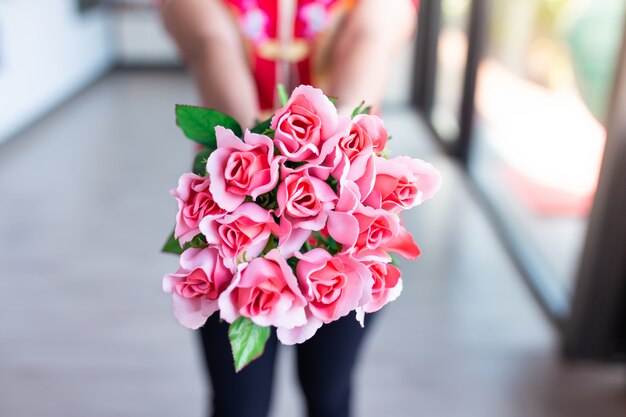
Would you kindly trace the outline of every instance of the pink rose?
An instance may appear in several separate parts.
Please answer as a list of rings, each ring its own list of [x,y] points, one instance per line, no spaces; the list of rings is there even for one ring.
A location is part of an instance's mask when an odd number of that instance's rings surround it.
[[[372,167],[368,167],[369,160],[375,156],[373,152],[378,152],[383,150],[387,141],[387,133],[384,127],[382,119],[376,116],[364,114],[356,116],[352,121],[351,127],[348,134],[339,139],[338,147],[344,156],[337,167],[338,172],[334,177],[339,178],[344,167],[347,163],[349,171],[347,178],[351,180],[358,180],[364,176],[366,169],[372,169]]]
[[[357,238],[354,247],[356,254],[360,257],[367,257],[371,255],[376,255],[378,251],[382,248],[384,244],[392,240],[398,232],[399,226],[397,216],[389,213],[383,210],[373,210],[361,207],[354,215],[358,223],[359,227]],[[387,257],[385,252],[384,257]]]
[[[386,304],[393,301],[398,298],[402,291],[402,282],[400,269],[388,263],[372,263],[368,265],[374,281],[372,289],[372,299],[366,305],[356,308],[356,317],[360,324],[364,326],[365,313],[372,313],[378,311]]]
[[[349,314],[352,310],[369,302],[371,298],[371,289],[374,282],[370,271],[364,264],[344,255],[331,256],[325,249],[317,248],[302,254],[295,254],[300,260],[296,267],[296,274],[303,290],[304,297],[308,300],[311,315],[325,323],[329,323]]]
[[[338,139],[349,126],[349,121],[344,118],[340,118],[334,105],[321,91],[310,86],[302,85],[295,88],[286,105],[277,111],[271,121],[271,128],[275,129],[274,142],[281,152],[288,160],[297,162],[306,161],[316,164],[321,163],[332,150],[336,147]]]
[[[357,115],[353,120],[353,125],[358,126],[360,135],[367,136],[367,140],[371,142],[372,150],[377,153],[382,152],[386,146],[388,138],[388,133],[385,128],[383,121],[379,116],[364,114],[362,115]]]
[[[215,128],[218,148],[212,152],[207,161],[207,171],[211,179],[210,190],[216,202],[227,211],[233,211],[244,202],[246,196],[251,196],[255,199],[260,195],[270,191],[277,185],[279,174],[279,166],[284,157],[274,157],[274,148],[272,140],[267,136],[246,132],[243,142],[231,131],[219,126]]]
[[[348,158],[351,163],[358,157],[365,153],[372,153],[372,139],[368,133],[363,127],[363,122],[367,118],[373,118],[376,116],[361,115],[356,117],[352,122],[349,134],[343,137],[339,141],[339,147]],[[359,124],[359,120],[361,120],[361,124]]]
[[[173,310],[175,318],[184,326],[193,329],[197,329],[205,323],[208,317],[218,310],[218,298],[231,282],[233,277],[232,273],[225,265],[223,259],[215,247],[202,249],[189,248],[180,256],[180,269],[174,274],[166,275],[163,280],[163,288],[165,292],[173,294]]]
[[[249,263],[239,264],[237,272],[231,284],[222,294],[219,299],[219,303],[221,318],[231,323],[241,316],[250,318],[254,323],[260,326],[273,326],[289,329],[306,324],[306,315],[305,310],[306,302],[298,286],[297,280],[288,264],[277,249],[273,249],[262,258],[255,258]]]
[[[278,210],[277,215],[282,216],[291,223],[294,228],[302,228],[310,230],[319,230],[324,227],[329,211],[333,209],[337,196],[331,187],[323,181],[315,177],[310,176],[307,169],[292,170],[283,166],[282,173],[283,180],[279,185],[277,193]]]
[[[410,259],[415,259],[419,256],[420,252],[411,235],[400,223],[398,216],[383,210],[359,205],[352,212],[342,213],[338,219],[334,213],[329,220],[328,231],[333,238],[344,245],[342,252],[349,253],[356,259],[363,261],[376,261],[389,262],[388,252],[394,252]]]
[[[209,190],[210,181],[208,177],[202,177],[192,173],[186,173],[181,176],[178,182],[178,187],[169,192],[178,201],[178,212],[176,216],[175,236],[181,244],[191,241],[199,232],[199,224],[202,219],[206,217],[221,217],[226,211],[219,207],[214,200]]]
[[[441,187],[441,175],[432,165],[423,161],[406,157],[399,157],[388,160],[376,156],[376,176],[372,190],[363,202],[371,207],[384,209],[396,213],[404,209],[408,209],[415,206],[432,197],[435,192]]]
[[[334,147],[322,161],[318,163],[314,164],[308,163],[302,167],[305,168],[309,171],[310,175],[325,181],[330,177],[333,172],[338,171],[337,168],[340,163],[345,157],[342,153],[338,147]]]
[[[413,159],[406,156],[400,156],[392,159],[391,161],[406,166],[412,173],[417,182],[419,191],[421,193],[420,202],[430,199],[441,187],[442,179],[440,172],[429,163],[419,159]]]
[[[322,325],[333,321],[348,314],[353,310],[359,312],[360,306],[369,304],[371,297],[371,289],[374,282],[370,272],[364,264],[356,261],[345,255],[333,256],[323,249],[317,248],[302,254],[295,254],[300,260],[296,267],[296,273],[305,297],[309,303],[306,309],[306,323],[291,329],[277,328],[277,337],[283,344],[290,345],[302,343],[312,337]]]
[[[200,229],[210,245],[216,245],[225,258],[238,259],[245,253],[245,261],[258,256],[263,250],[273,232],[279,235],[279,228],[270,212],[252,202],[242,204],[235,211],[220,218],[214,219],[208,218],[201,222]]]
[[[401,271],[396,267],[388,263],[382,263],[378,262],[369,264],[368,267],[372,275],[374,282],[372,289],[372,298],[369,303],[365,304],[363,307],[364,312],[371,313],[380,310],[386,304],[398,298],[402,290],[402,286]]]

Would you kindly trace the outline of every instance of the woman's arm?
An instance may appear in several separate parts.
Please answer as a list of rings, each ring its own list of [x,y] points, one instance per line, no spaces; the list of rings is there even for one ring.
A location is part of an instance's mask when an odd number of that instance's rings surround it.
[[[388,77],[391,62],[401,47],[409,41],[415,30],[417,20],[415,7],[410,0],[360,0],[348,17],[345,27],[341,28],[338,37],[338,41],[332,54],[330,89],[329,94],[339,98],[338,106],[341,113],[348,114],[363,100],[376,108],[380,106]]]
[[[250,71],[236,23],[224,4],[217,0],[165,0],[160,11],[166,27],[178,46],[179,51],[194,76],[203,106],[217,109],[234,117],[244,128],[252,126],[259,112],[257,95],[252,75]]]

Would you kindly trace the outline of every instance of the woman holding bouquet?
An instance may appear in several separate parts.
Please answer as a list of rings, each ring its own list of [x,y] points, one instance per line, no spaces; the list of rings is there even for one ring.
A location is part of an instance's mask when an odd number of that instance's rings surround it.
[[[216,109],[232,116],[244,127],[249,127],[264,114],[277,109],[276,84],[281,83],[290,91],[295,85],[308,84],[321,88],[330,96],[338,97],[337,107],[340,113],[348,114],[363,100],[378,110],[384,91],[390,63],[395,54],[413,36],[416,20],[416,1],[407,0],[162,0],[161,8],[164,22],[195,79],[203,106]],[[353,370],[364,332],[353,316],[346,316],[319,329],[314,337],[297,347],[299,380],[306,399],[309,417],[346,417],[350,415],[350,398]],[[234,372],[228,338],[228,324],[220,321],[217,314],[213,314],[201,330],[204,353],[213,388],[213,417],[264,417],[268,414],[277,346],[276,336],[272,335],[267,343],[265,353],[238,374]]]

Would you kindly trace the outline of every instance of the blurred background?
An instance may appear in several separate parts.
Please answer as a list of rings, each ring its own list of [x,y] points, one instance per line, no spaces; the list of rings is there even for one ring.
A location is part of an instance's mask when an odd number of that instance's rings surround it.
[[[419,261],[403,263],[405,294],[382,313],[362,354],[355,395],[356,416],[577,416],[626,416],[626,35],[626,2],[617,0],[422,0],[416,37],[395,63],[383,111],[386,125],[393,136],[392,152],[429,160],[443,172],[444,184],[437,197],[406,215],[406,223],[424,252]],[[193,149],[174,125],[174,103],[198,103],[191,78],[184,72],[151,0],[0,0],[0,416],[205,416],[208,393],[195,335],[173,321],[170,298],[161,292],[161,276],[176,269],[176,259],[159,253],[177,209],[168,192],[191,163]],[[272,415],[279,417],[302,415],[290,347],[281,350]]]

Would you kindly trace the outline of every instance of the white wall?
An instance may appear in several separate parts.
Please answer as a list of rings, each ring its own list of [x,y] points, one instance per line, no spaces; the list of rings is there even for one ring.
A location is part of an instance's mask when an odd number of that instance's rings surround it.
[[[114,59],[113,30],[109,17],[99,9],[80,16],[74,0],[1,0],[0,5],[0,142],[5,140],[100,75],[111,65]]]
[[[153,8],[142,8],[134,10],[124,9],[116,11],[114,18],[115,22],[117,54],[119,62],[124,65],[148,65],[152,64],[163,65],[172,65],[180,62],[174,44],[164,29],[157,11]]]

